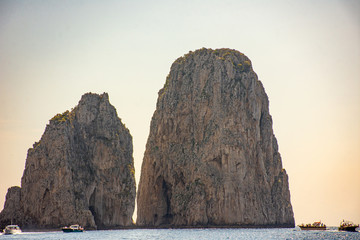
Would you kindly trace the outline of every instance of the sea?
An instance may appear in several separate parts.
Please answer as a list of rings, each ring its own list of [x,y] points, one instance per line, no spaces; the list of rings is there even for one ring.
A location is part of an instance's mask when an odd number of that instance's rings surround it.
[[[6,239],[39,240],[61,240],[65,239],[84,240],[96,239],[113,240],[128,240],[132,239],[137,240],[150,240],[154,239],[165,240],[201,240],[242,239],[246,240],[267,239],[292,239],[296,240],[299,239],[303,240],[307,239],[311,240],[316,239],[333,240],[342,239],[347,240],[360,239],[360,232],[341,232],[334,228],[323,231],[302,231],[298,228],[287,229],[281,228],[257,229],[233,229],[235,228],[228,229],[222,228],[220,229],[213,228],[209,229],[140,229],[118,230],[109,230],[87,231],[76,233],[64,233],[60,231],[52,232],[24,232],[19,234],[9,235],[0,235],[0,240]]]

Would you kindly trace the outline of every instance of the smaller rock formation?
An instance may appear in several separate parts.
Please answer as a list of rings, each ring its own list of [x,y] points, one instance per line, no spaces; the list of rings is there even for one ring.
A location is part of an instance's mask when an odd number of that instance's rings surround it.
[[[14,221],[12,220],[22,219],[23,217],[22,212],[20,207],[21,193],[21,188],[17,186],[16,186],[9,188],[7,193],[3,211],[0,214],[0,232],[7,225],[12,223]]]
[[[58,114],[50,120],[40,141],[35,143],[28,151],[25,168],[21,183],[21,188],[15,187],[9,189],[6,200],[5,207],[0,216],[0,223],[9,224],[10,220],[26,228],[54,228],[77,223],[89,229],[119,228],[133,225],[132,218],[135,202],[135,181],[134,174],[132,138],[128,130],[117,116],[116,109],[109,103],[108,94],[105,93],[101,95],[88,93],[83,95],[78,105],[73,110]]]

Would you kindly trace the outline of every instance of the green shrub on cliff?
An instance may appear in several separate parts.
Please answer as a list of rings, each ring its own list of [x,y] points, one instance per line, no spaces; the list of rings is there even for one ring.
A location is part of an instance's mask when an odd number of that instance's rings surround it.
[[[69,113],[70,113],[68,110],[64,112],[65,113],[55,115],[50,121],[61,122],[59,123],[63,122],[66,122],[69,118]]]

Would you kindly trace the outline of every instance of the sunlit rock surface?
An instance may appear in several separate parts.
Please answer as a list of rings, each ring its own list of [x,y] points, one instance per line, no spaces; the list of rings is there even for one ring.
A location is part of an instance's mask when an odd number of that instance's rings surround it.
[[[229,49],[201,49],[179,58],[173,63],[164,87],[159,91],[157,106],[152,118],[150,130],[143,161],[137,199],[137,225],[142,226],[257,226],[294,227],[294,220],[290,197],[287,174],[283,168],[276,139],[273,133],[268,99],[263,87],[252,68],[251,61],[242,53]]]
[[[132,218],[135,202],[135,181],[134,174],[132,138],[128,130],[117,116],[116,110],[109,102],[108,94],[104,93],[100,95],[88,93],[83,95],[78,105],[72,111],[57,115],[50,120],[40,141],[35,143],[28,151],[25,168],[21,183],[21,188],[15,193],[20,196],[10,202],[16,201],[21,210],[16,210],[8,205],[8,199],[6,200],[5,207],[0,218],[1,223],[9,222],[11,218],[13,223],[28,228],[54,228],[77,223],[88,229],[115,228],[133,225]],[[21,218],[18,218],[15,212],[21,212]]]

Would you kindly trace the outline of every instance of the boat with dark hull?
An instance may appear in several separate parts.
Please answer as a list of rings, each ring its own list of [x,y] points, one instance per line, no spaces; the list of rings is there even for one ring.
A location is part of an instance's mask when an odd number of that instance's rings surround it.
[[[315,222],[311,224],[309,224],[303,225],[305,224],[298,225],[301,229],[302,230],[326,230],[326,225],[324,224],[320,221],[319,222]]]
[[[67,226],[62,228],[62,231],[67,233],[70,232],[82,232],[85,230],[80,226],[81,225],[76,224],[72,225],[68,227]]]
[[[345,231],[356,232],[356,228],[357,228],[360,226],[357,224],[352,223],[354,222],[348,221],[343,220],[340,224],[340,227],[337,229],[340,231]]]

